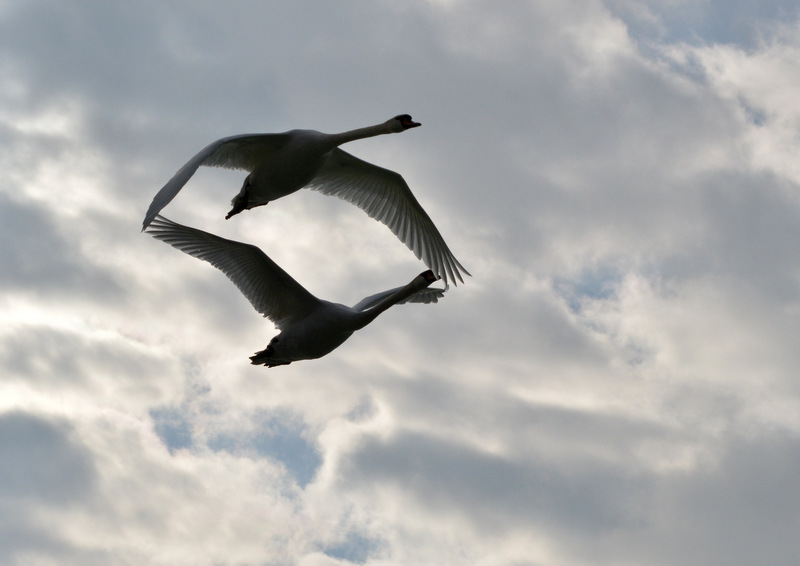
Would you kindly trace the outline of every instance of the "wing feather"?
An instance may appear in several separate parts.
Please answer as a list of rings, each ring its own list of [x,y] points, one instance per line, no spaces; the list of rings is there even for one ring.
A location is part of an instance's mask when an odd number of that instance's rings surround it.
[[[383,223],[447,284],[448,280],[463,282],[462,274],[470,275],[451,252],[432,220],[419,203],[402,177],[397,173],[374,165],[359,159],[336,147],[323,169],[306,187],[329,195],[336,196],[359,207],[371,217]]]
[[[447,289],[429,287],[420,290],[396,304],[415,303],[426,304],[437,303],[439,299],[443,297]],[[368,310],[385,298],[402,289],[402,287],[398,287],[372,295],[363,299],[353,307],[354,310],[363,311]]]
[[[252,171],[266,156],[275,151],[288,141],[289,137],[288,133],[280,134],[246,134],[231,136],[214,141],[199,152],[180,168],[175,174],[161,189],[152,200],[145,217],[142,230],[148,227],[156,216],[178,193],[194,174],[200,166],[209,166]]]
[[[146,230],[149,234],[196,258],[206,261],[224,273],[239,289],[257,311],[268,318],[280,329],[289,323],[304,317],[319,305],[320,301],[297,282],[256,246],[230,240],[196,229],[181,225],[158,215]]]

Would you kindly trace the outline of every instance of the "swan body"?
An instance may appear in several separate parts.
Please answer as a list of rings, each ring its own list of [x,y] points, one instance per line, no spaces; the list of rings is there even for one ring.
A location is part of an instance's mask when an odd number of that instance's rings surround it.
[[[393,305],[408,302],[435,303],[444,294],[445,289],[427,288],[438,278],[429,270],[419,275],[408,284],[367,297],[353,307],[318,299],[298,283],[256,246],[226,239],[203,231],[178,224],[158,215],[153,219],[146,232],[188,254],[208,262],[225,273],[247,298],[256,310],[271,320],[280,331],[269,343],[265,349],[251,356],[251,364],[271,367],[289,364],[294,361],[319,358],[329,353],[346,341],[354,332],[364,327]]]
[[[443,280],[463,281],[462,273],[470,275],[453,255],[432,220],[419,203],[400,174],[360,160],[337,147],[348,142],[384,134],[397,133],[422,125],[404,113],[379,124],[335,134],[328,134],[312,130],[296,130],[272,134],[244,134],[223,138],[211,143],[182,166],[154,197],[143,222],[143,230],[147,228],[156,216],[178,193],[201,165],[245,170],[249,172],[239,192],[232,200],[232,207],[226,219],[246,210],[269,203],[305,187],[341,198],[361,208],[371,217],[383,223]]]

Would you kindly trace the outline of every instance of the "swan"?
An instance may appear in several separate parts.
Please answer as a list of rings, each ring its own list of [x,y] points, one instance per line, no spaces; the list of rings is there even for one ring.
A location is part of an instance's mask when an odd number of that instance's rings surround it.
[[[282,133],[233,135],[212,142],[184,164],[154,197],[143,222],[142,230],[146,229],[157,215],[176,195],[201,165],[249,171],[240,191],[232,200],[232,208],[226,216],[226,220],[242,211],[266,204],[305,187],[343,199],[361,208],[371,217],[383,223],[447,284],[448,280],[463,282],[462,273],[470,275],[453,255],[429,216],[416,199],[401,175],[361,160],[340,149],[340,144],[384,134],[397,133],[422,125],[405,113],[379,124],[335,134],[328,134],[312,130],[293,130]]]
[[[252,364],[270,367],[289,364],[295,361],[319,358],[329,353],[346,341],[355,331],[363,328],[391,306],[406,302],[437,303],[447,289],[428,288],[437,278],[431,270],[423,272],[406,285],[378,293],[367,297],[352,307],[319,299],[304,288],[256,246],[230,240],[193,228],[181,225],[158,214],[146,230],[149,234],[190,255],[208,262],[223,272],[239,289],[257,311],[272,321],[281,332],[269,342],[267,347],[250,357]]]

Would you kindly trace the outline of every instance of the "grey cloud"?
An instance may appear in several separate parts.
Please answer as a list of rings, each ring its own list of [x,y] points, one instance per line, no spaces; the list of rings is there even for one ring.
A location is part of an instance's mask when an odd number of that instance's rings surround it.
[[[469,295],[450,293],[440,303],[429,309],[415,309],[401,315],[404,325],[396,329],[391,323],[372,330],[371,334],[381,336],[387,348],[391,348],[393,334],[407,332],[411,327],[420,348],[435,352],[447,359],[459,360],[489,373],[517,362],[534,363],[538,371],[583,367],[587,369],[606,362],[608,354],[574,318],[559,296],[543,284],[541,288],[525,288],[512,274],[486,282],[480,290],[470,290]],[[445,331],[436,322],[440,320],[448,321]],[[525,381],[533,375],[520,375],[514,376]],[[534,366],[528,365],[532,373]],[[476,273],[476,277],[486,278]]]
[[[657,243],[650,239],[645,243],[652,248],[641,260],[612,256],[572,278],[556,277],[556,288],[575,309],[581,297],[613,299],[614,290],[622,272],[634,266],[650,277],[675,283],[712,275],[735,280],[779,301],[791,301],[798,291],[798,282],[793,270],[786,268],[799,260],[794,243],[800,240],[800,232],[796,220],[798,209],[791,196],[798,189],[793,183],[766,173],[748,175],[728,170],[718,170],[695,178],[694,187],[677,187],[675,191],[686,192],[686,197],[676,197],[672,204],[642,212],[640,220],[645,217],[652,226],[661,226],[662,241]],[[619,230],[620,242],[625,240],[624,231],[633,233],[643,228],[632,223],[626,227],[627,220],[611,223],[609,230]],[[675,203],[683,201],[685,208],[676,207]]]
[[[43,555],[64,557],[71,550],[70,546],[54,536],[43,534],[40,529],[26,523],[24,517],[18,515],[14,517],[2,517],[0,524],[0,559],[9,566],[24,565],[23,560],[29,559],[32,551]]]
[[[112,338],[87,336],[79,331],[49,327],[45,325],[26,325],[17,327],[15,332],[0,342],[0,362],[4,369],[4,378],[8,381],[17,380],[26,382],[32,386],[61,391],[70,390],[89,392],[100,382],[112,379],[120,389],[135,383],[144,394],[148,389],[146,384],[150,376],[158,376],[160,360],[153,357],[149,358],[140,351],[121,340],[117,341]]]
[[[797,510],[800,506],[800,442],[795,435],[777,433],[744,438],[732,439],[721,461],[710,473],[675,479],[682,508],[670,517],[676,530],[684,537],[693,556],[707,564],[751,564],[758,560],[778,564],[786,557],[800,555],[800,543],[795,535],[800,528]],[[728,544],[722,549],[714,541],[727,540]]]
[[[797,222],[799,209],[792,197],[799,190],[796,185],[767,174],[747,176],[722,173],[709,180],[703,194],[703,206],[709,216],[709,237],[703,251],[695,251],[698,264],[732,277],[755,286],[765,295],[782,302],[794,300],[800,288],[800,284],[795,273],[786,267],[797,264],[800,259],[796,244],[800,239],[800,227]]]
[[[406,82],[397,60],[393,69],[378,51],[363,48],[370,41],[388,42],[389,37],[412,31],[400,15],[382,22],[371,17],[374,13],[344,4],[319,6],[313,11],[298,10],[292,2],[274,2],[268,6],[230,11],[148,2],[134,6],[75,4],[68,6],[43,0],[9,7],[1,23],[2,46],[14,52],[16,72],[26,86],[30,101],[51,104],[67,94],[82,102],[89,127],[99,136],[99,143],[136,149],[121,137],[142,134],[141,128],[163,132],[160,137],[142,136],[178,161],[190,150],[178,151],[175,140],[199,139],[201,143],[230,134],[273,127],[311,127],[333,107],[360,117],[362,112],[338,89],[326,89],[322,95],[317,80],[352,81],[367,74],[379,89],[374,98],[385,98],[392,86]],[[308,124],[276,124],[281,110],[294,105],[310,109]],[[241,113],[242,106],[260,110],[251,116]],[[324,36],[310,30],[321,25],[329,31]],[[382,117],[386,111],[384,105],[376,105]],[[329,101],[319,105],[320,95]]]
[[[735,119],[722,108],[711,105],[706,93],[690,91],[663,68],[643,58],[621,56],[613,62],[613,73],[602,73],[573,53],[537,52],[535,43],[525,45],[513,63],[525,81],[525,88],[510,88],[509,92],[491,93],[494,84],[507,86],[508,81],[492,80],[499,64],[492,60],[474,74],[473,97],[446,91],[429,103],[436,120],[435,149],[415,156],[423,168],[418,183],[431,198],[446,190],[457,197],[442,198],[454,223],[453,233],[466,237],[476,234],[486,246],[476,251],[488,254],[498,253],[524,268],[547,270],[553,264],[545,256],[557,241],[575,243],[592,255],[591,246],[613,239],[618,254],[647,254],[655,242],[638,236],[655,232],[669,235],[665,243],[679,247],[688,237],[671,233],[674,227],[702,221],[696,217],[694,188],[681,183],[681,173],[700,156],[719,147],[719,140],[733,137],[740,131]],[[452,83],[454,89],[470,83],[470,77],[460,77]],[[625,104],[620,104],[620,92],[625,92]],[[479,96],[487,99],[484,105],[475,101]],[[541,64],[552,56],[550,65]]]
[[[696,468],[690,471],[667,474],[657,480],[650,502],[649,518],[642,529],[619,538],[615,553],[620,561],[647,553],[650,557],[648,563],[658,565],[689,564],[705,564],[711,566],[746,566],[754,563],[789,564],[800,554],[800,543],[796,537],[800,524],[797,511],[800,501],[800,444],[795,435],[780,431],[759,429],[749,436],[723,435]]]
[[[103,566],[109,564],[120,564],[119,556],[115,555],[107,550],[98,550],[78,548],[66,541],[60,539],[57,534],[48,532],[36,525],[27,522],[25,515],[19,514],[12,517],[0,519],[0,559],[5,566],[27,566],[39,559],[50,560],[55,556],[59,565],[64,566]]]
[[[412,421],[429,422],[431,436],[450,437],[456,429],[480,444],[495,445],[496,439],[511,453],[508,457],[520,460],[547,457],[553,463],[574,457],[590,459],[599,456],[606,462],[636,462],[636,452],[646,445],[660,445],[666,452],[670,447],[679,446],[688,441],[686,434],[658,422],[627,414],[622,410],[603,412],[589,409],[583,410],[521,399],[502,388],[499,378],[495,384],[479,388],[452,378],[447,379],[430,375],[425,375],[414,381],[387,384],[381,391],[391,402],[396,411]]]
[[[561,467],[544,458],[507,459],[415,433],[400,433],[385,441],[373,438],[365,440],[348,461],[346,471],[349,477],[373,486],[389,483],[434,514],[458,511],[481,530],[495,533],[537,528],[559,531],[563,529],[574,530],[583,534],[598,534],[637,524],[641,518],[633,505],[639,504],[647,485],[638,473],[589,459],[576,461],[567,467]]]
[[[0,276],[0,282],[7,288],[20,292],[64,298],[82,295],[86,297],[101,298],[119,297],[121,289],[114,275],[95,266],[80,250],[80,244],[60,230],[49,211],[24,203],[18,202],[0,192],[0,262],[3,266]]]
[[[8,504],[29,500],[50,505],[62,506],[80,500],[91,493],[96,481],[96,471],[90,454],[74,437],[66,420],[50,420],[19,411],[0,414],[0,498]]]
[[[701,2],[683,2],[667,5],[659,1],[647,0],[634,3],[621,0],[611,0],[606,3],[614,13],[626,21],[633,36],[642,41],[652,41],[654,37],[668,43],[684,41],[697,44],[720,43],[730,43],[752,48],[756,46],[778,26],[797,18],[800,11],[795,0],[771,0],[756,2],[745,0],[713,0]],[[646,7],[652,17],[642,18],[642,7]]]

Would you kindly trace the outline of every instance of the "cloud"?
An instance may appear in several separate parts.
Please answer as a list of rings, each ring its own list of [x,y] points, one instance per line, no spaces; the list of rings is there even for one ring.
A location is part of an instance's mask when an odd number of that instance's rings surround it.
[[[654,564],[672,564],[685,561],[713,564],[743,563],[761,559],[780,561],[798,551],[796,540],[789,533],[794,532],[796,521],[794,488],[798,457],[795,434],[760,431],[747,437],[734,438],[726,435],[718,438],[718,448],[708,455],[704,466],[692,473],[675,473],[664,478],[652,500],[652,513],[647,525],[632,538],[620,542],[619,548],[629,548],[629,556],[637,554],[645,547],[649,548]],[[727,542],[722,547],[718,543],[722,540]]]
[[[756,3],[744,1],[726,2],[715,0],[700,2],[677,1],[668,4],[650,1],[613,0],[606,3],[611,11],[625,20],[634,36],[641,41],[652,41],[653,36],[664,43],[688,42],[695,44],[736,44],[748,48],[753,47],[788,21],[796,19],[798,15],[797,5],[789,0],[774,0]]]
[[[90,490],[95,482],[96,473],[90,457],[69,437],[68,423],[56,423],[21,412],[12,412],[0,415],[0,450],[3,454],[1,498],[8,503],[16,504],[29,499],[39,500],[51,505],[61,506],[81,498]]]
[[[311,9],[293,2],[238,4],[225,9],[197,4],[67,5],[42,0],[0,8],[0,64],[8,86],[0,95],[0,260],[0,362],[5,370],[0,399],[0,494],[11,510],[0,517],[0,553],[5,563],[114,564],[685,564],[738,564],[791,562],[798,425],[798,221],[796,15],[784,1],[732,10],[724,3],[581,2],[331,3]],[[247,358],[276,332],[219,272],[140,233],[140,222],[152,196],[185,160],[210,141],[226,135],[304,127],[333,132],[380,121],[405,111],[424,124],[406,135],[353,143],[349,152],[402,173],[472,277],[436,305],[393,308],[326,358],[268,370],[249,366]],[[241,187],[243,172],[201,169],[165,212],[174,220],[257,245],[319,297],[347,304],[410,280],[423,267],[393,235],[350,205],[307,190],[224,222],[228,201]]]
[[[20,557],[37,552],[60,554],[68,547],[60,538],[59,533],[43,534],[40,514],[35,511],[38,506],[62,511],[74,506],[97,489],[97,471],[91,456],[79,443],[69,422],[63,419],[51,419],[21,411],[13,411],[0,414],[0,496],[3,511],[0,515],[3,535],[0,539],[0,553],[4,562],[13,563]]]
[[[32,204],[16,202],[6,195],[0,195],[0,218],[3,234],[0,258],[6,267],[0,276],[0,280],[7,289],[23,293],[34,285],[37,291],[65,298],[77,295],[104,296],[117,299],[121,291],[120,284],[111,273],[97,268],[80,250],[80,243],[63,234],[48,211],[37,210]]]
[[[553,528],[597,533],[627,526],[636,520],[631,508],[640,486],[634,474],[622,474],[597,462],[573,462],[573,469],[557,467],[543,459],[516,461],[478,453],[443,440],[435,440],[426,435],[402,434],[388,442],[367,441],[348,465],[349,481],[357,479],[367,492],[370,485],[380,485],[380,490],[394,489],[414,499],[415,503],[432,515],[446,514],[455,510],[470,518],[477,530],[490,534],[498,534],[518,530]]]

